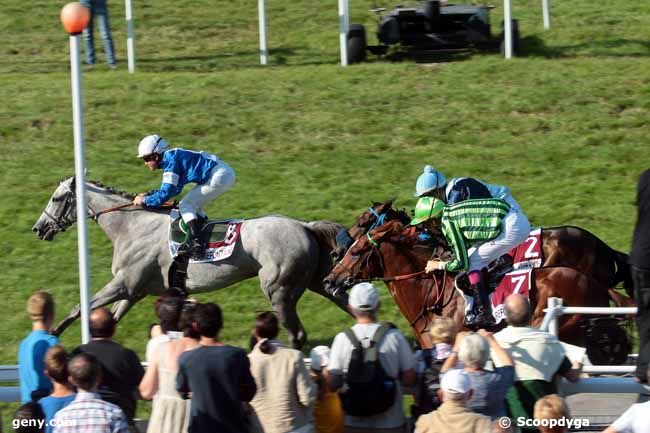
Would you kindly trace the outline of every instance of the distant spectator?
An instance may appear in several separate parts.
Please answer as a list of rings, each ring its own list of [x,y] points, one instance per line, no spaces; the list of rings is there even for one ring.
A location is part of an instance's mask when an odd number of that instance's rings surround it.
[[[40,405],[34,402],[28,402],[19,407],[14,414],[12,421],[12,428],[14,433],[41,433],[45,431],[41,426],[45,423],[45,416]]]
[[[443,373],[454,367],[458,358],[461,362],[474,390],[471,398],[465,406],[474,412],[488,416],[493,420],[507,416],[505,397],[508,391],[513,384],[515,372],[512,359],[504,349],[500,347],[492,334],[481,329],[477,334],[458,333],[454,349],[441,368]],[[491,371],[483,369],[490,355],[490,348],[496,361],[500,366]]]
[[[55,317],[55,305],[52,296],[44,291],[39,291],[31,295],[27,303],[27,311],[32,322],[32,331],[20,344],[18,355],[19,378],[21,395],[21,403],[26,403],[30,401],[35,401],[50,394],[53,386],[44,373],[45,369],[44,360],[47,350],[59,342],[58,338],[49,333]]]
[[[555,394],[551,394],[540,399],[535,403],[534,410],[534,418],[543,422],[539,427],[539,431],[542,433],[563,433],[567,432],[566,423],[563,425],[558,425],[562,419],[568,420],[570,417],[568,406],[563,398]],[[550,420],[555,420],[556,425],[551,427]]]
[[[200,335],[193,329],[194,313],[197,304],[188,302],[180,304],[170,299],[163,299],[159,309],[161,317],[166,319],[167,315],[178,316],[178,323],[172,326],[176,329],[180,329],[185,336],[176,340],[165,342],[157,346],[144,376],[139,386],[140,393],[143,399],[153,399],[152,410],[147,429],[147,433],[186,433],[189,427],[190,407],[190,401],[184,399],[176,390],[176,378],[178,370],[178,359],[183,352],[197,348],[199,344]],[[175,308],[180,311],[180,315],[176,315]]]
[[[640,176],[637,187],[637,221],[634,229],[632,246],[630,257],[631,272],[634,286],[634,296],[638,307],[636,322],[639,338],[639,351],[637,362],[636,376],[638,381],[645,382],[650,360],[650,170],[646,170]]]
[[[87,27],[83,30],[83,34],[85,43],[87,62],[88,65],[94,65],[96,59],[94,41],[94,22],[97,21],[100,34],[103,41],[104,51],[109,68],[116,68],[116,63],[113,42],[110,29],[109,16],[107,0],[81,0],[81,3],[89,8],[91,13],[91,17]]]
[[[67,366],[68,360],[68,354],[62,345],[55,345],[48,350],[45,357],[45,373],[53,384],[53,392],[47,397],[40,399],[39,403],[44,412],[46,421],[45,432],[52,433],[52,426],[48,424],[54,417],[57,412],[65,407],[75,399],[75,393],[72,385],[69,383]]]
[[[183,334],[178,327],[181,308],[186,302],[185,298],[179,294],[176,290],[170,289],[165,291],[164,295],[157,299],[154,306],[155,313],[159,320],[159,324],[151,324],[149,331],[149,338],[146,348],[145,360],[151,363],[151,358],[158,345],[165,342],[181,338]]]
[[[634,404],[629,408],[609,427],[602,433],[650,433],[650,401]]]
[[[339,396],[337,392],[331,392],[327,385],[329,356],[331,350],[326,346],[316,346],[310,351],[311,371],[311,376],[318,389],[318,396],[314,408],[314,422],[317,433],[343,433],[344,427],[344,415]]]
[[[112,340],[116,327],[116,323],[108,309],[104,308],[99,308],[92,311],[89,318],[89,324],[91,339],[89,343],[81,345],[73,351],[73,355],[80,353],[89,353],[95,356],[102,368],[102,376],[98,391],[102,399],[118,406],[124,411],[131,426],[135,415],[138,386],[144,374],[144,370],[137,355],[131,350]]]
[[[317,390],[310,378],[309,373],[304,363],[302,352],[283,347],[275,341],[279,332],[279,325],[277,317],[271,312],[265,312],[257,315],[253,334],[257,339],[257,343],[249,355],[251,372],[257,385],[257,391],[251,403],[260,420],[265,433],[284,433],[291,432],[310,433],[315,431],[312,422],[312,412]]]
[[[379,433],[402,433],[406,421],[402,406],[402,396],[399,381],[405,386],[413,386],[416,380],[415,363],[415,358],[408,343],[399,330],[391,329],[379,343],[379,360],[386,374],[397,381],[395,400],[392,406],[385,412],[366,417],[345,415],[345,432],[354,433],[374,432]],[[359,283],[352,288],[349,295],[349,310],[355,318],[357,323],[351,328],[356,338],[363,347],[369,347],[372,338],[381,325],[377,321],[377,315],[380,305],[378,291],[371,283]],[[330,354],[328,383],[330,390],[335,391],[340,389],[346,382],[345,376],[348,372],[354,346],[345,333],[341,332],[335,337]]]
[[[185,398],[192,392],[191,410],[189,431],[193,433],[207,433],[217,431],[221,433],[240,433],[246,431],[246,418],[242,402],[249,402],[256,393],[255,381],[250,372],[250,363],[245,351],[236,347],[225,345],[217,339],[223,325],[221,310],[217,304],[210,303],[197,306],[194,326],[201,336],[200,347],[182,354],[178,360],[179,368],[177,376],[177,390]]]
[[[532,314],[532,309],[527,298],[521,295],[510,295],[505,302],[505,314],[508,327],[494,335],[499,344],[508,352],[515,362],[515,382],[508,393],[507,400],[510,415],[514,419],[521,417],[533,419],[534,403],[543,396],[558,393],[554,380],[555,375],[559,374],[571,381],[577,381],[579,377],[579,369],[573,369],[558,339],[550,333],[544,332],[530,326]],[[522,433],[537,431],[534,429],[522,428]],[[499,357],[493,357],[497,366],[499,366]]]
[[[473,412],[465,406],[472,395],[471,382],[466,372],[458,369],[448,371],[441,379],[441,391],[443,403],[438,409],[428,414],[421,416],[416,422],[415,433],[483,433],[490,432],[491,426],[490,418]]]
[[[74,401],[64,408],[57,412],[55,416],[53,433],[129,433],[128,421],[123,411],[117,406],[101,399],[97,392],[97,387],[101,379],[102,368],[96,357],[89,353],[82,353],[73,357],[68,364],[69,380],[77,389],[77,394]]]

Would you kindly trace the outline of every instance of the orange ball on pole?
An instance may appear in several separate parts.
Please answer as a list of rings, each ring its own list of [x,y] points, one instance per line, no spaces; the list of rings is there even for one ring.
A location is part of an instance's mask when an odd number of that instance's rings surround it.
[[[65,5],[62,9],[60,15],[60,19],[66,32],[73,35],[81,33],[84,28],[86,28],[90,19],[90,9],[78,2],[72,2]]]

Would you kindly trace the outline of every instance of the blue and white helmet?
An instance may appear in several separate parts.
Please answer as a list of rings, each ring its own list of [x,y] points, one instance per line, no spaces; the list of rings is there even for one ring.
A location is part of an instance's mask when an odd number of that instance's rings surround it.
[[[420,197],[427,193],[442,187],[447,183],[447,181],[444,175],[429,165],[425,165],[423,172],[418,178],[416,182],[416,188],[415,197]]]
[[[138,158],[142,158],[155,153],[160,154],[164,153],[168,146],[166,140],[160,136],[156,134],[144,137],[140,142],[138,148]]]

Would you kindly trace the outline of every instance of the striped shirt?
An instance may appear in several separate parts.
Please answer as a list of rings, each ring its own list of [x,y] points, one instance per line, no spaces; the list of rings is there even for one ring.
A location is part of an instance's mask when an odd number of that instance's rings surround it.
[[[474,244],[495,238],[500,234],[503,219],[510,210],[510,205],[502,199],[478,199],[462,201],[456,204],[446,206],[443,211],[441,223],[443,233],[451,248],[454,256],[453,260],[447,263],[446,270],[451,271],[467,270],[469,263],[467,251]]]
[[[126,417],[119,407],[111,403],[101,400],[98,394],[81,391],[79,391],[74,401],[70,403],[67,407],[57,412],[52,423],[53,429],[53,433],[129,433],[129,429]]]

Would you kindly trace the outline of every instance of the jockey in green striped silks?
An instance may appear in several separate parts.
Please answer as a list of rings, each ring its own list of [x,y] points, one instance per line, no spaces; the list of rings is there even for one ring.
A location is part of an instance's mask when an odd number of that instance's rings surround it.
[[[500,243],[495,241],[502,233],[504,219],[510,210],[510,206],[505,200],[490,198],[465,200],[452,205],[442,206],[439,199],[431,197],[423,197],[415,208],[418,215],[418,207],[432,209],[428,212],[429,218],[441,218],[442,231],[450,247],[453,257],[451,261],[431,260],[427,263],[426,271],[443,270],[452,272],[463,271],[469,271],[470,285],[477,308],[477,313],[474,319],[468,325],[485,327],[495,323],[489,310],[489,300],[487,290],[480,277],[480,272],[482,268],[503,254]],[[471,277],[477,275],[478,279]]]

